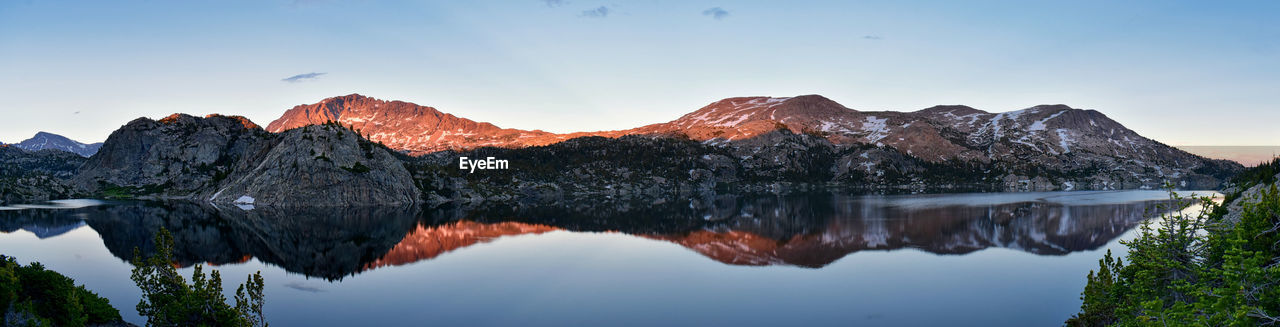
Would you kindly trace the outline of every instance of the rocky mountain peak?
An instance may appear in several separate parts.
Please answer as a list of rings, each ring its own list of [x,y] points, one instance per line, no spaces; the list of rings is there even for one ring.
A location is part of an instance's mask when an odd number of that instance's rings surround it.
[[[745,122],[765,120],[780,122],[792,120],[804,120],[821,117],[836,117],[857,112],[834,101],[819,95],[804,95],[795,97],[741,97],[729,98],[714,102],[698,110],[685,115],[670,123],[681,126],[704,125],[731,127]]]
[[[351,93],[351,94],[326,98],[320,101],[320,103],[348,103],[369,102],[367,101],[376,102],[387,102],[383,100],[372,97],[366,96],[356,93]]]
[[[713,139],[736,140],[758,136],[780,128],[785,128],[797,133],[808,131],[818,131],[840,125],[851,123],[862,118],[862,114],[820,95],[804,95],[795,97],[745,97],[729,98],[715,102],[670,122],[647,127],[643,131],[664,132],[678,131],[694,139],[705,140]]]
[[[962,116],[976,114],[987,114],[987,112],[964,105],[939,105],[931,107],[916,112],[925,115],[937,115],[950,114],[956,116]]]
[[[247,118],[242,116],[236,115],[209,114],[204,118],[211,119],[230,119],[235,121],[241,124],[244,128],[249,129],[260,129],[261,127]]]
[[[158,120],[153,120],[143,117],[126,124],[126,127],[133,125],[137,126],[154,124],[173,125],[176,127],[191,127],[207,125],[213,125],[226,129],[261,130],[260,126],[243,116],[214,114],[207,115],[203,118],[181,113],[175,113]]]
[[[504,129],[489,123],[473,121],[442,112],[432,107],[401,101],[387,101],[355,94],[338,97],[328,98],[314,104],[296,106],[268,125],[266,130],[275,133],[304,126],[334,122],[352,128],[371,140],[411,154],[422,154],[450,149],[464,149],[485,146],[507,146],[522,144],[520,141],[551,134],[546,132]]]
[[[18,148],[28,151],[38,151],[48,149],[70,152],[86,157],[92,156],[101,147],[102,143],[96,143],[88,144],[75,141],[60,135],[43,131],[39,131],[31,138],[13,145]]]
[[[1076,109],[1064,104],[1043,104],[1037,105],[1028,109],[1033,109],[1043,111],[1059,111]]]
[[[851,109],[832,100],[823,96],[822,95],[803,95],[785,99],[780,107],[785,112],[793,114],[818,115],[838,115],[847,113]]]
[[[179,113],[175,113],[155,121],[164,124],[174,124],[184,120],[189,120],[195,117],[185,114]]]
[[[315,104],[299,105],[289,110],[280,118],[270,123],[266,129],[274,133],[298,127],[322,123],[330,121],[339,122],[346,126],[361,125],[369,119],[375,119],[380,115],[403,115],[448,120],[461,119],[455,116],[441,112],[435,108],[402,101],[387,101],[354,93],[349,95],[326,98]]]

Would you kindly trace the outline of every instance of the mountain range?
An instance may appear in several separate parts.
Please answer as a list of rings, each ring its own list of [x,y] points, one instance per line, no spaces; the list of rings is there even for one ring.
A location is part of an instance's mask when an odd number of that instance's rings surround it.
[[[788,97],[737,97],[717,101],[672,121],[625,130],[556,134],[538,130],[508,129],[447,114],[434,108],[398,101],[388,101],[352,94],[325,99],[315,104],[296,106],[268,125],[267,131],[276,133],[296,127],[333,122],[361,131],[368,139],[414,155],[418,155],[445,150],[463,150],[486,146],[521,147],[544,145],[582,136],[614,137],[637,134],[680,134],[696,140],[717,143],[745,140],[782,128],[798,133],[817,134],[837,145],[868,144],[893,147],[929,161],[978,160],[1009,156],[1085,154],[1148,162],[1157,157],[1168,157],[1181,165],[1198,158],[1141,136],[1097,111],[1076,109],[1063,105],[1043,105],[1012,112],[991,113],[965,106],[937,106],[913,112],[864,112],[851,109],[819,95]]]
[[[1170,182],[1184,188],[1214,188],[1243,167],[1236,163],[1199,157],[1140,136],[1099,112],[1060,105],[1041,105],[1013,112],[991,113],[964,106],[937,106],[913,112],[857,111],[816,94],[792,97],[738,97],[719,100],[670,122],[647,125],[627,130],[559,134],[536,130],[509,129],[448,114],[431,107],[352,94],[292,108],[263,128],[241,116],[212,115],[201,117],[177,114],[157,120],[139,117],[112,133],[97,155],[90,157],[67,182],[87,194],[175,198],[241,205],[321,205],[428,203],[542,202],[587,199],[606,201],[673,201],[693,195],[720,192],[784,192],[835,188],[872,192],[1009,191],[1156,188]],[[457,169],[459,157],[510,159],[510,169],[475,173]]]
[[[764,173],[769,181],[891,186],[913,184],[988,184],[975,190],[1046,190],[1156,188],[1169,181],[1181,187],[1213,188],[1233,171],[1240,169],[1239,164],[1197,156],[1141,136],[1098,111],[1072,108],[1065,105],[1042,105],[1012,112],[990,113],[962,105],[937,106],[913,112],[858,111],[816,94],[791,97],[735,97],[717,101],[669,122],[648,125],[626,130],[559,134],[536,130],[509,129],[444,113],[434,108],[397,101],[388,101],[352,94],[294,107],[266,127],[271,132],[328,122],[352,128],[369,139],[410,155],[437,158],[435,165],[444,165],[458,156],[488,148],[512,149],[503,156],[524,157],[544,146],[571,147],[592,141],[564,144],[566,140],[593,137],[615,139],[600,147],[615,147],[629,143],[622,136],[666,137],[700,142],[702,162],[663,161],[669,164],[689,166],[692,175],[703,165],[709,170]],[[943,167],[958,168],[968,177],[941,181],[924,173]],[[525,186],[560,188],[562,181]],[[721,182],[739,182],[753,178],[730,178]],[[454,175],[472,183],[476,176]],[[607,168],[593,173],[612,174]],[[521,176],[522,182],[538,178]],[[798,174],[815,178],[793,178]],[[556,158],[573,155],[561,152]]]
[[[29,151],[37,151],[47,149],[59,150],[74,153],[84,157],[89,157],[96,153],[104,143],[94,143],[88,144],[75,141],[60,135],[41,131],[34,135],[33,137],[18,143],[9,145],[17,148]]]

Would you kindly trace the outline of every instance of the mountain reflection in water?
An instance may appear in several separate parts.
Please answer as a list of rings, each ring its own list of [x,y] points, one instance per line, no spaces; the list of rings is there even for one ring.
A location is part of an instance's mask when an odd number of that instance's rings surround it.
[[[453,209],[424,210],[413,207],[301,208],[221,208],[185,202],[131,202],[71,209],[0,211],[0,231],[27,230],[45,239],[87,225],[99,234],[111,254],[128,261],[136,247],[148,255],[155,232],[164,227],[174,234],[176,263],[183,266],[204,263],[218,265],[238,263],[254,258],[296,273],[333,280],[381,267],[410,264],[506,236],[539,234],[552,231],[619,233],[678,244],[717,261],[734,265],[786,265],[819,268],[857,251],[911,248],[943,255],[964,254],[996,246],[1041,255],[1060,255],[1099,248],[1126,232],[1170,202],[1148,195],[1142,200],[1106,199],[1108,192],[1071,192],[1075,198],[1065,200],[1048,198],[1065,193],[958,196],[852,196],[835,194],[768,197],[723,196],[708,200],[656,205],[594,207],[589,205],[471,210]]]

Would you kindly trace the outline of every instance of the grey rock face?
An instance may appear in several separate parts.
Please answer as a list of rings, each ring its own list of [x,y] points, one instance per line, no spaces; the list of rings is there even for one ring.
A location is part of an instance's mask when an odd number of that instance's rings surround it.
[[[1246,201],[1257,201],[1263,191],[1267,190],[1275,185],[1271,184],[1260,183],[1255,185],[1243,185],[1246,189],[1240,192],[1239,196],[1231,202],[1226,204],[1228,212],[1223,219],[1229,226],[1233,226],[1239,222],[1243,213],[1243,206]],[[1230,189],[1223,192],[1229,194],[1240,188],[1240,186],[1232,186],[1236,189]],[[1277,174],[1275,178],[1280,179],[1280,174]]]
[[[773,179],[802,179],[797,177],[811,177],[808,175],[822,175],[816,177],[829,179],[831,163],[827,161],[837,150],[831,143],[822,138],[804,134],[795,134],[785,130],[776,130],[756,137],[735,142],[727,148],[739,161],[743,169],[757,175],[761,178]],[[726,162],[715,166],[726,166]]]
[[[0,176],[14,177],[28,175],[45,175],[58,178],[71,178],[86,159],[72,153],[54,150],[27,151],[11,146],[0,146]]]
[[[84,158],[72,153],[57,150],[25,151],[13,146],[0,146],[0,204],[11,203],[27,203],[72,197],[79,194],[66,179],[74,175],[75,171],[85,162]]]
[[[208,196],[209,201],[216,203],[250,202],[255,205],[306,205],[325,206],[355,203],[365,205],[401,204],[417,202],[421,195],[401,161],[379,145],[360,138],[345,128],[328,125],[314,125],[289,130],[275,136],[268,150],[249,155],[238,163],[227,180]],[[212,189],[205,189],[200,195],[208,194]]]
[[[159,120],[141,118],[134,120],[112,133],[98,154],[88,160],[74,181],[76,185],[90,191],[103,191],[120,187],[139,188],[164,196],[182,196],[217,185],[229,172],[228,166],[242,159],[245,153],[261,151],[265,141],[271,138],[270,134],[243,118],[222,116],[202,118],[181,114],[176,114]]]
[[[73,180],[77,186],[94,193],[120,193],[155,198],[177,198],[226,204],[289,206],[334,206],[413,203],[421,196],[399,159],[386,148],[363,139],[348,129],[331,125],[311,126],[276,134],[269,133],[242,117],[213,115],[203,118],[176,114],[158,121],[144,118],[134,120],[112,134],[100,152],[88,161]]]

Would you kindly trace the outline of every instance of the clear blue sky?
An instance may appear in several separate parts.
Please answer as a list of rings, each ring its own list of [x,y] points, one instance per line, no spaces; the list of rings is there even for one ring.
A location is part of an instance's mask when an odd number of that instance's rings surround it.
[[[938,104],[964,104],[997,113],[1051,102],[1099,110],[1144,135],[1172,145],[1280,145],[1280,1],[760,1],[640,0],[382,1],[378,0],[130,1],[76,1],[0,0],[0,110],[5,122],[0,141],[15,143],[43,129],[84,141],[102,141],[112,131],[135,117],[162,117],[173,112],[241,114],[264,126],[292,106],[350,93],[415,102],[464,117],[508,127],[559,132],[620,129],[667,121],[721,98],[732,96],[822,94],[854,109],[912,111]]]

